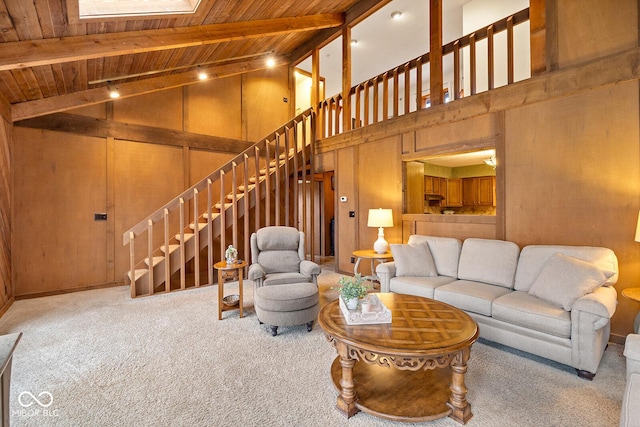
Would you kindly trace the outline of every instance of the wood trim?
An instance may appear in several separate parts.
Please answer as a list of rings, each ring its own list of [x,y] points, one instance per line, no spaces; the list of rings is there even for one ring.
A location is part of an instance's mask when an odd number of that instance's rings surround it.
[[[342,33],[342,82],[343,132],[351,130],[351,99],[350,95],[351,89],[351,28],[350,26],[344,26]]]
[[[430,0],[430,50],[429,54],[430,78],[430,83],[431,105],[438,105],[442,104],[444,100],[443,89],[443,73],[442,46],[443,42],[442,23],[442,0]]]
[[[187,132],[119,122],[83,116],[60,113],[56,113],[48,116],[16,122],[14,126],[48,130],[101,138],[111,138],[123,140],[202,149],[237,154],[247,149],[253,144],[252,142],[221,137],[198,134]]]
[[[402,132],[465,119],[485,113],[491,113],[515,107],[582,92],[593,88],[640,79],[640,48],[634,48],[629,50],[585,64],[569,67],[489,91],[481,93],[473,97],[465,97],[453,103],[444,104],[399,117],[392,122],[388,121],[369,126],[366,130],[358,129],[320,141],[317,145],[317,153],[322,153],[340,148],[344,148],[363,140],[368,141],[386,137],[391,133]]]
[[[336,27],[340,27],[344,22],[343,14],[325,14],[321,15],[303,16],[218,24],[149,30],[131,31],[59,38],[4,43],[0,55],[0,71],[4,71],[69,62],[157,51],[185,48],[240,40],[253,39],[268,36]]]
[[[112,101],[109,95],[107,86],[77,92],[70,94],[50,97],[21,103],[13,104],[12,109],[12,121],[17,121],[68,110],[82,106],[87,106]],[[159,77],[128,83],[117,84],[121,99],[202,82],[192,71],[168,76]],[[268,67],[262,59],[255,60],[206,68],[209,79],[222,78],[264,69]],[[281,56],[277,60],[279,64],[285,61]]]
[[[496,228],[495,226],[496,239],[506,240],[506,163],[505,159],[506,153],[506,143],[505,132],[506,124],[505,111],[500,111],[495,114],[495,129],[496,133],[495,140],[495,144],[497,167],[495,168],[496,174],[495,200],[496,210]]]

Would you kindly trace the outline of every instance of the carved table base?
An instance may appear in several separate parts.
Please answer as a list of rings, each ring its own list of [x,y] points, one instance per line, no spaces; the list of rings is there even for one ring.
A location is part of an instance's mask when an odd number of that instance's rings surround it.
[[[331,376],[338,393],[336,408],[348,418],[361,410],[376,416],[396,421],[411,422],[429,421],[447,416],[464,425],[472,416],[471,406],[466,399],[467,390],[464,380],[471,347],[478,335],[477,324],[465,313],[449,305],[419,297],[394,294],[378,294],[393,311],[393,321],[391,325],[347,325],[337,305],[332,303],[322,309],[319,316],[319,323],[325,331],[326,338],[339,354],[331,366]]]

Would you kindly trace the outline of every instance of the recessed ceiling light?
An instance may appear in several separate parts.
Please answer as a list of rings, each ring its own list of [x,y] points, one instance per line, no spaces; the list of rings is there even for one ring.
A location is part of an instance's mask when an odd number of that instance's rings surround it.
[[[395,11],[390,14],[391,18],[395,20],[399,20],[401,18],[402,14],[403,13],[399,11]]]
[[[197,74],[199,80],[206,80],[208,77],[207,72],[202,69],[199,66],[198,68]]]
[[[270,57],[270,58],[267,59],[266,64],[268,68],[274,67],[276,63],[275,59]]]
[[[117,86],[112,86],[110,81],[107,85],[108,89],[110,98],[115,99],[120,97],[120,95]]]

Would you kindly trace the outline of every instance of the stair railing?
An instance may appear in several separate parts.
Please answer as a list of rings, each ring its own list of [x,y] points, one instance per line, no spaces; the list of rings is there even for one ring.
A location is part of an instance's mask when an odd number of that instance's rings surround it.
[[[228,241],[238,248],[241,259],[250,259],[250,234],[262,226],[277,225],[293,226],[305,232],[307,239],[307,253],[313,255],[314,240],[313,231],[313,187],[306,176],[313,170],[313,153],[315,141],[315,116],[310,108],[235,157],[227,163],[174,198],[144,219],[123,233],[123,245],[129,245],[130,268],[124,281],[130,283],[132,297],[202,286],[203,281],[200,270],[200,251],[207,248],[207,284],[214,284],[213,266],[215,257],[222,259]],[[187,284],[188,263],[193,260],[193,283]],[[179,285],[172,283],[171,278],[179,270]],[[219,239],[219,249],[216,249],[215,239]],[[243,251],[238,247],[241,238]],[[307,202],[311,208],[307,211]]]
[[[420,56],[352,87],[348,93],[352,117],[344,117],[343,98],[341,93],[319,103],[318,114],[320,130],[319,138],[326,138],[343,133],[345,121],[351,120],[351,130],[407,114],[428,107],[426,100],[428,95],[423,94],[423,77],[429,73],[430,52]],[[487,86],[489,90],[494,89],[496,72],[494,64],[495,51],[494,38],[500,33],[506,30],[506,68],[507,84],[514,84],[514,61],[516,48],[514,44],[514,27],[529,20],[529,7],[442,46],[443,62],[446,55],[453,55],[453,67],[452,86],[449,95],[451,100],[457,100],[463,96],[461,86],[462,77],[461,56],[463,49],[469,49],[469,68],[470,96],[478,93],[477,77],[478,71],[477,45],[483,40],[487,39]]]

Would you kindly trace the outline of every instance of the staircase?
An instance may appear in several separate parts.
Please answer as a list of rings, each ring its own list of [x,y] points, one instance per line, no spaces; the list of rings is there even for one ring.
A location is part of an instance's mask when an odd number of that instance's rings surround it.
[[[123,245],[129,245],[130,270],[125,274],[125,284],[130,285],[132,298],[194,288],[214,283],[213,264],[222,259],[227,246],[232,243],[238,250],[240,259],[250,260],[250,235],[259,228],[272,225],[284,225],[297,227],[308,236],[308,248],[313,248],[313,187],[308,179],[309,171],[313,171],[313,150],[315,142],[315,116],[310,108],[173,199],[123,234]],[[206,273],[202,274],[202,263],[206,263]]]

